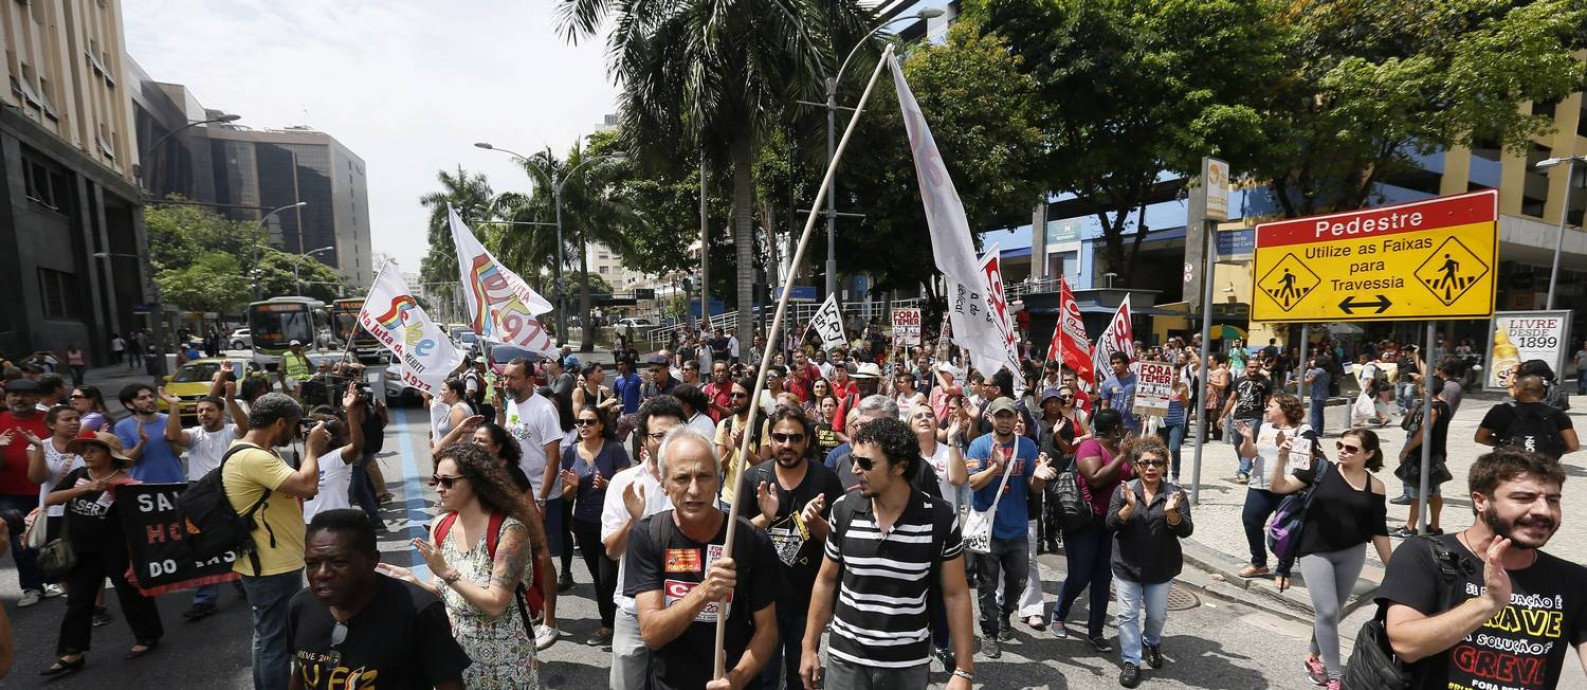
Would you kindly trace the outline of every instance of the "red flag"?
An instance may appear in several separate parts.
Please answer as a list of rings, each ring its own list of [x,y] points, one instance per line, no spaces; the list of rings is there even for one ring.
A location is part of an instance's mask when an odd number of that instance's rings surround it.
[[[1094,384],[1094,376],[1091,347],[1079,309],[1066,279],[1060,278],[1059,315],[1046,359],[1050,361],[1056,361],[1076,372],[1078,380]]]
[[[1100,378],[1105,379],[1109,371],[1111,356],[1116,352],[1122,352],[1133,362],[1136,355],[1134,348],[1133,333],[1130,310],[1130,298],[1127,294],[1112,320],[1099,339],[1095,346],[1093,365]]]

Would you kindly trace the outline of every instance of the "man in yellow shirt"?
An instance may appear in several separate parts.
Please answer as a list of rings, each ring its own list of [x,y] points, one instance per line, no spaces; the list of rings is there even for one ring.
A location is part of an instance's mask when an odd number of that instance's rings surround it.
[[[237,443],[249,447],[232,454],[223,464],[221,477],[228,500],[240,516],[262,500],[263,504],[254,515],[251,534],[255,552],[238,557],[233,569],[239,573],[253,613],[253,674],[255,690],[278,690],[287,686],[290,675],[291,648],[287,633],[288,604],[292,596],[303,588],[305,530],[299,498],[311,498],[317,493],[319,476],[318,457],[308,453],[295,471],[274,452],[273,448],[290,443],[298,435],[302,409],[298,402],[283,393],[268,393],[254,402],[249,413],[249,431]],[[310,433],[327,434],[322,423]]]

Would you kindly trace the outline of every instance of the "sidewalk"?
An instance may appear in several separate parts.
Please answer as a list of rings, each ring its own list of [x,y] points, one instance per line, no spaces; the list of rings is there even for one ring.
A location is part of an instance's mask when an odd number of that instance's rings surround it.
[[[1185,545],[1185,561],[1232,587],[1221,591],[1243,592],[1243,601],[1309,621],[1313,610],[1297,567],[1292,574],[1294,587],[1280,594],[1271,575],[1247,580],[1236,575],[1250,560],[1241,517],[1247,488],[1233,481],[1237,461],[1233,446],[1218,440],[1204,446],[1199,503],[1192,506],[1197,530]],[[1465,478],[1476,459],[1491,449],[1473,443],[1476,428],[1488,410],[1503,399],[1497,394],[1468,394],[1450,423],[1447,464],[1455,479],[1443,485],[1445,501],[1440,527],[1448,534],[1468,528],[1474,520]],[[1544,550],[1571,562],[1587,562],[1587,531],[1577,527],[1587,520],[1587,490],[1579,487],[1587,473],[1581,466],[1587,456],[1586,450],[1564,457],[1568,478],[1564,490],[1562,526]],[[1386,486],[1389,499],[1400,495],[1401,483],[1392,473],[1407,433],[1393,423],[1377,431],[1386,460],[1384,468],[1376,475]],[[1360,608],[1371,612],[1370,598],[1383,577],[1383,565],[1369,544],[1366,565],[1354,590],[1356,596],[1345,610],[1347,614]],[[1579,428],[1587,425],[1587,397],[1571,396],[1572,410],[1568,413]],[[1405,524],[1409,513],[1408,506],[1388,505],[1389,529]],[[1182,450],[1182,478],[1189,492],[1193,447],[1187,442]],[[1328,456],[1335,455],[1331,437],[1323,442]],[[1402,540],[1391,539],[1394,549]]]

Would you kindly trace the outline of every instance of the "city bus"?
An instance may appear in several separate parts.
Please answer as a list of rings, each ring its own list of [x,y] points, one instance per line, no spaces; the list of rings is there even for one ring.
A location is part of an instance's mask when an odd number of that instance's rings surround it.
[[[300,296],[285,296],[252,303],[248,306],[247,316],[253,342],[254,360],[262,369],[273,370],[278,366],[293,339],[299,341],[308,349],[315,349],[318,332],[328,323],[324,304],[321,300]]]
[[[367,365],[383,363],[385,350],[381,342],[360,325],[358,320],[364,301],[364,297],[337,299],[331,304],[330,317],[334,342],[333,346],[339,348],[348,346],[351,338],[350,349],[361,362]]]

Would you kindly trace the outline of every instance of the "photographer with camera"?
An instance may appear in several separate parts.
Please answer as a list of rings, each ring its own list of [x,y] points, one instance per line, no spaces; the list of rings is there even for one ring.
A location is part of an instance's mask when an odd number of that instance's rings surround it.
[[[303,504],[303,521],[308,525],[319,512],[352,507],[350,497],[353,471],[361,459],[364,442],[364,423],[370,401],[367,393],[351,383],[347,388],[355,394],[348,397],[344,418],[328,406],[315,407],[300,423],[306,454],[318,460],[318,493]]]

